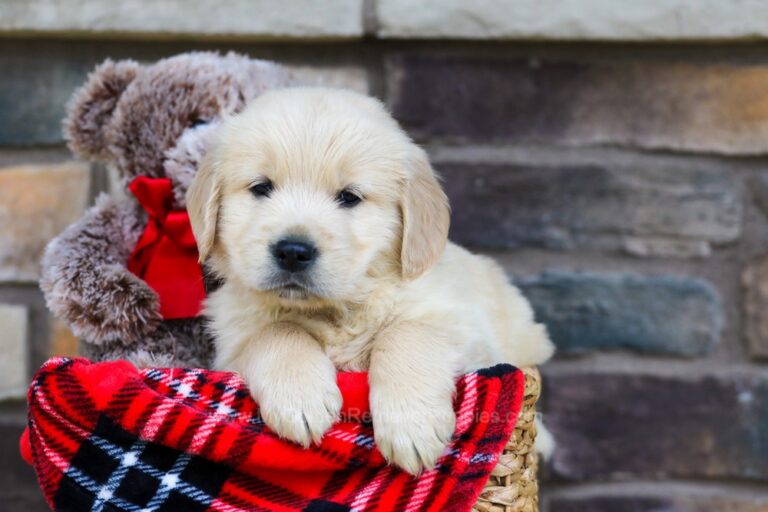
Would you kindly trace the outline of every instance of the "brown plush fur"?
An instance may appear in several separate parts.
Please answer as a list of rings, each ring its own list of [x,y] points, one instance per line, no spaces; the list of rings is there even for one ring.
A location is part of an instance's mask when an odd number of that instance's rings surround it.
[[[143,66],[134,61],[106,62],[97,67],[71,101],[64,127],[70,148],[80,156],[112,165],[126,186],[135,176],[168,177],[173,181],[176,207],[185,207],[185,194],[205,153],[211,134],[224,117],[240,111],[246,103],[268,89],[290,85],[293,79],[278,65],[234,54],[188,53]],[[146,224],[146,215],[133,198],[117,199],[102,194],[83,218],[50,243],[43,258],[41,286],[51,311],[70,325],[76,335],[85,341],[84,355],[99,360],[126,358],[141,366],[209,366],[212,355],[212,344],[205,332],[200,318],[169,321],[160,319],[157,296],[149,287],[126,268],[127,260]]]

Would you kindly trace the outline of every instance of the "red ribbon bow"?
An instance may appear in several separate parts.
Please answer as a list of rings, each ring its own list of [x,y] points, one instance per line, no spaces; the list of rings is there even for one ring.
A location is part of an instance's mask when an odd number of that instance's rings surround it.
[[[160,314],[166,319],[190,318],[199,315],[205,295],[202,270],[198,260],[198,252],[187,210],[173,210],[173,187],[170,179],[139,176],[132,181],[128,188],[148,215],[148,223],[135,248],[129,258],[127,266],[130,271],[142,279],[158,294],[160,301]]]

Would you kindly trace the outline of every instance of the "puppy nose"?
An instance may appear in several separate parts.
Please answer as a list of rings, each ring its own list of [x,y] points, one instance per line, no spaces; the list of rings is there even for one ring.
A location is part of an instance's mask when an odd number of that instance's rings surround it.
[[[280,268],[289,272],[297,272],[302,271],[310,266],[316,257],[317,253],[316,247],[312,244],[306,241],[297,239],[284,239],[277,242],[272,248],[272,254]]]

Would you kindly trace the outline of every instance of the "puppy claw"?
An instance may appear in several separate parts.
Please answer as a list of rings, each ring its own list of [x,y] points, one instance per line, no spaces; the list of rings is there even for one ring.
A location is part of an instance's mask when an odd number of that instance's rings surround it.
[[[435,465],[436,461],[427,460],[420,452],[418,448],[414,445],[412,445],[413,450],[416,456],[419,461],[422,468],[429,470],[433,469]]]
[[[304,425],[307,439],[308,438],[313,440],[311,441],[315,441],[315,439],[313,435],[312,436],[312,431],[310,427],[309,422],[306,417],[306,416],[303,412],[302,414],[302,418]]]
[[[322,397],[319,398],[319,403],[311,404],[312,398],[305,397],[301,398],[296,397],[293,406],[286,403],[274,405],[266,404],[261,404],[261,414],[266,424],[281,437],[295,442],[306,448],[313,444],[319,444],[325,432],[338,420],[341,403],[340,394],[337,401],[338,406],[330,407],[323,406]],[[333,401],[336,397],[328,397]]]

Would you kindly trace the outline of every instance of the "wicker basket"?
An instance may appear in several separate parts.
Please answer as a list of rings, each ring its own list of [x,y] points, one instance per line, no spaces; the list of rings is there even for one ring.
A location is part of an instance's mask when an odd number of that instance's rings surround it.
[[[535,407],[541,391],[540,374],[536,368],[523,369],[525,376],[524,398],[521,413],[513,433],[477,502],[472,509],[473,512],[538,512],[538,488],[537,477],[538,457],[533,447],[536,436]]]

